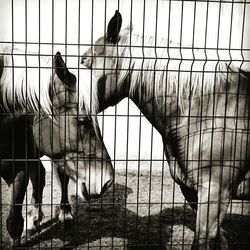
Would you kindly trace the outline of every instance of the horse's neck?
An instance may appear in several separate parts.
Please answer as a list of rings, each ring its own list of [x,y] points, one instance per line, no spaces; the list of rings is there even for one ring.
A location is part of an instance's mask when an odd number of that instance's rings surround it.
[[[232,71],[226,75],[226,78],[220,78],[216,85],[216,92],[213,94],[213,89],[207,93],[201,93],[199,92],[193,95],[191,93],[191,97],[184,93],[180,98],[177,93],[172,93],[168,96],[148,94],[147,90],[145,88],[146,84],[138,84],[136,88],[134,88],[132,94],[130,91],[130,84],[127,80],[122,83],[118,82],[115,74],[106,75],[106,79],[100,80],[98,83],[98,89],[100,105],[100,111],[101,111],[120,102],[123,98],[128,97],[135,103],[140,110],[150,122],[159,132],[165,139],[170,131],[176,130],[183,125],[188,124],[187,120],[191,117],[223,116],[225,111],[224,109],[217,107],[224,106],[227,101],[227,109],[235,110],[237,101],[237,96],[238,90],[247,96],[248,82],[247,78]],[[238,89],[238,82],[240,82],[240,89]],[[235,93],[233,96],[226,93]],[[221,96],[226,96],[227,98],[221,98]],[[228,83],[229,78],[231,83]],[[229,97],[231,100],[229,103]]]
[[[140,92],[134,92],[130,97],[143,114],[147,119],[164,138],[169,134],[171,128],[171,124],[179,122],[179,118],[178,114],[180,114],[180,110],[178,106],[178,99],[176,95],[167,96],[157,96],[145,94],[147,93],[143,91],[138,94]]]
[[[174,95],[166,98],[162,96],[151,96],[146,94],[146,91],[135,89],[134,88],[133,93],[130,93],[130,84],[128,80],[118,84],[116,77],[116,74],[110,74],[105,76],[105,78],[99,80],[98,83],[99,108],[99,112],[111,106],[118,104],[123,98],[129,97],[135,104],[149,121],[163,136],[168,133],[169,126],[168,126],[171,122],[171,117],[175,117],[178,112],[178,102],[176,96]]]
[[[99,111],[102,111],[108,107],[113,106],[117,104],[123,99],[127,97],[129,97],[129,83],[125,81],[123,84],[118,84],[117,75],[118,74],[109,74],[104,77],[106,78],[101,78],[98,82],[98,87],[99,107]]]

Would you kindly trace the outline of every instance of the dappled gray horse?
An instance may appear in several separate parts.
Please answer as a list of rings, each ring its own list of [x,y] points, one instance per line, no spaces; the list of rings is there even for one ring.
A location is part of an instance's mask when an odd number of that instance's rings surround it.
[[[179,184],[185,197],[196,213],[196,228],[192,249],[209,249],[216,248],[227,249],[227,241],[223,234],[221,225],[231,199],[249,199],[249,173],[250,159],[249,98],[250,88],[249,75],[237,68],[233,64],[214,60],[197,60],[193,59],[185,60],[179,54],[179,45],[174,49],[175,44],[170,44],[168,39],[143,36],[134,34],[130,26],[121,31],[122,16],[117,10],[109,23],[105,36],[100,38],[82,55],[82,63],[92,71],[97,80],[95,86],[98,90],[99,102],[99,111],[116,104],[126,97],[130,98],[162,136],[165,152],[173,179]],[[192,50],[192,55],[203,54],[198,50]]]
[[[62,190],[61,209],[59,217],[60,220],[68,219],[72,217],[67,194],[67,186],[70,177],[75,182],[79,195],[87,199],[100,196],[113,181],[113,168],[107,151],[101,137],[96,117],[90,116],[93,112],[90,108],[91,98],[95,98],[96,92],[92,92],[90,72],[83,67],[69,71],[59,52],[52,58],[30,54],[8,47],[0,47],[0,67],[1,105],[0,132],[1,136],[0,143],[0,155],[1,159],[0,174],[11,189],[11,206],[7,221],[7,229],[14,242],[14,245],[19,245],[24,223],[22,215],[22,205],[28,182],[29,175],[33,186],[32,202],[28,212],[27,230],[35,229],[44,216],[41,207],[45,177],[45,171],[38,158],[44,154],[52,158],[53,164],[58,170]],[[84,93],[78,85],[79,80],[84,88]]]

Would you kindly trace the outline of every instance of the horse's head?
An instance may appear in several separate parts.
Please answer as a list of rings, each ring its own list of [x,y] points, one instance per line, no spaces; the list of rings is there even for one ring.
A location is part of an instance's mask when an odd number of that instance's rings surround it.
[[[79,72],[87,69],[78,69],[78,74],[74,74],[68,70],[59,52],[54,56],[54,65],[55,71],[53,75],[53,82],[50,93],[54,113],[48,116],[44,115],[36,116],[34,120],[34,126],[33,130],[36,143],[42,153],[52,158],[53,161],[61,171],[70,177],[77,185],[78,193],[87,199],[101,195],[113,181],[113,168],[110,159],[110,157],[102,140],[96,117],[90,117],[88,108],[84,107],[79,107],[79,97],[82,93],[76,94],[79,91],[78,84],[84,84],[92,79],[77,79],[83,76],[90,76]]]
[[[88,68],[92,68],[97,78],[110,73],[111,70],[119,68],[119,60],[116,59],[122,56],[120,52],[124,47],[124,42],[128,39],[132,29],[131,26],[126,27],[125,29],[121,30],[122,21],[122,17],[120,13],[116,10],[115,14],[110,20],[107,27],[107,31],[105,35],[97,39],[94,45],[89,48],[82,56],[81,63]]]

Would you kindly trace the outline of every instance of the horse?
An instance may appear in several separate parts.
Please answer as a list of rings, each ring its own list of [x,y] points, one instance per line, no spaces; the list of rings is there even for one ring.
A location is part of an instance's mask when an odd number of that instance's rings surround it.
[[[92,70],[96,80],[95,87],[98,91],[99,100],[98,111],[102,111],[108,107],[115,105],[127,97],[131,99],[162,137],[165,154],[173,180],[180,185],[181,191],[196,215],[195,235],[191,249],[228,249],[228,243],[221,225],[231,199],[250,199],[250,170],[250,129],[249,125],[250,107],[250,88],[249,73],[243,71],[232,62],[213,60],[209,60],[202,54],[202,50],[192,49],[191,58],[185,59],[179,45],[174,44],[166,38],[157,38],[153,36],[145,36],[134,33],[131,25],[121,30],[122,20],[121,13],[117,10],[109,22],[106,34],[98,39],[82,56],[81,63]]]
[[[89,70],[83,67],[69,71],[59,51],[53,58],[48,56],[42,56],[15,49],[8,46],[0,46],[0,107],[1,111],[0,124],[0,160],[0,175],[8,185],[12,193],[10,210],[6,221],[8,233],[13,240],[13,246],[20,245],[20,240],[25,224],[27,230],[36,230],[43,217],[42,205],[43,190],[45,183],[45,170],[40,161],[41,155],[48,155],[52,160],[53,166],[57,169],[62,192],[59,220],[72,219],[71,209],[67,195],[67,187],[70,177],[76,185],[78,195],[87,200],[93,197],[99,197],[113,183],[113,167],[108,153],[101,137],[96,117],[92,117],[92,111],[90,105],[96,94],[91,88],[92,80]],[[22,205],[29,178],[32,183],[33,191],[31,201],[27,214],[26,224],[22,215]],[[84,85],[84,92],[80,87]]]

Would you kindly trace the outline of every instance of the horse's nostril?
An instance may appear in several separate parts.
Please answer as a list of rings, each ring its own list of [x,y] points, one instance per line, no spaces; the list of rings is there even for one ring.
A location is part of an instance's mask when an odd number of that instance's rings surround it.
[[[112,182],[110,179],[109,181],[104,184],[101,191],[101,195],[103,195],[105,193]]]
[[[87,59],[86,57],[82,57],[81,60],[81,64],[84,64]]]
[[[84,183],[82,183],[82,193],[84,197],[87,201],[90,199],[86,186],[86,184]]]
[[[102,188],[101,192],[101,196],[102,195],[106,192],[108,185],[106,182]]]

